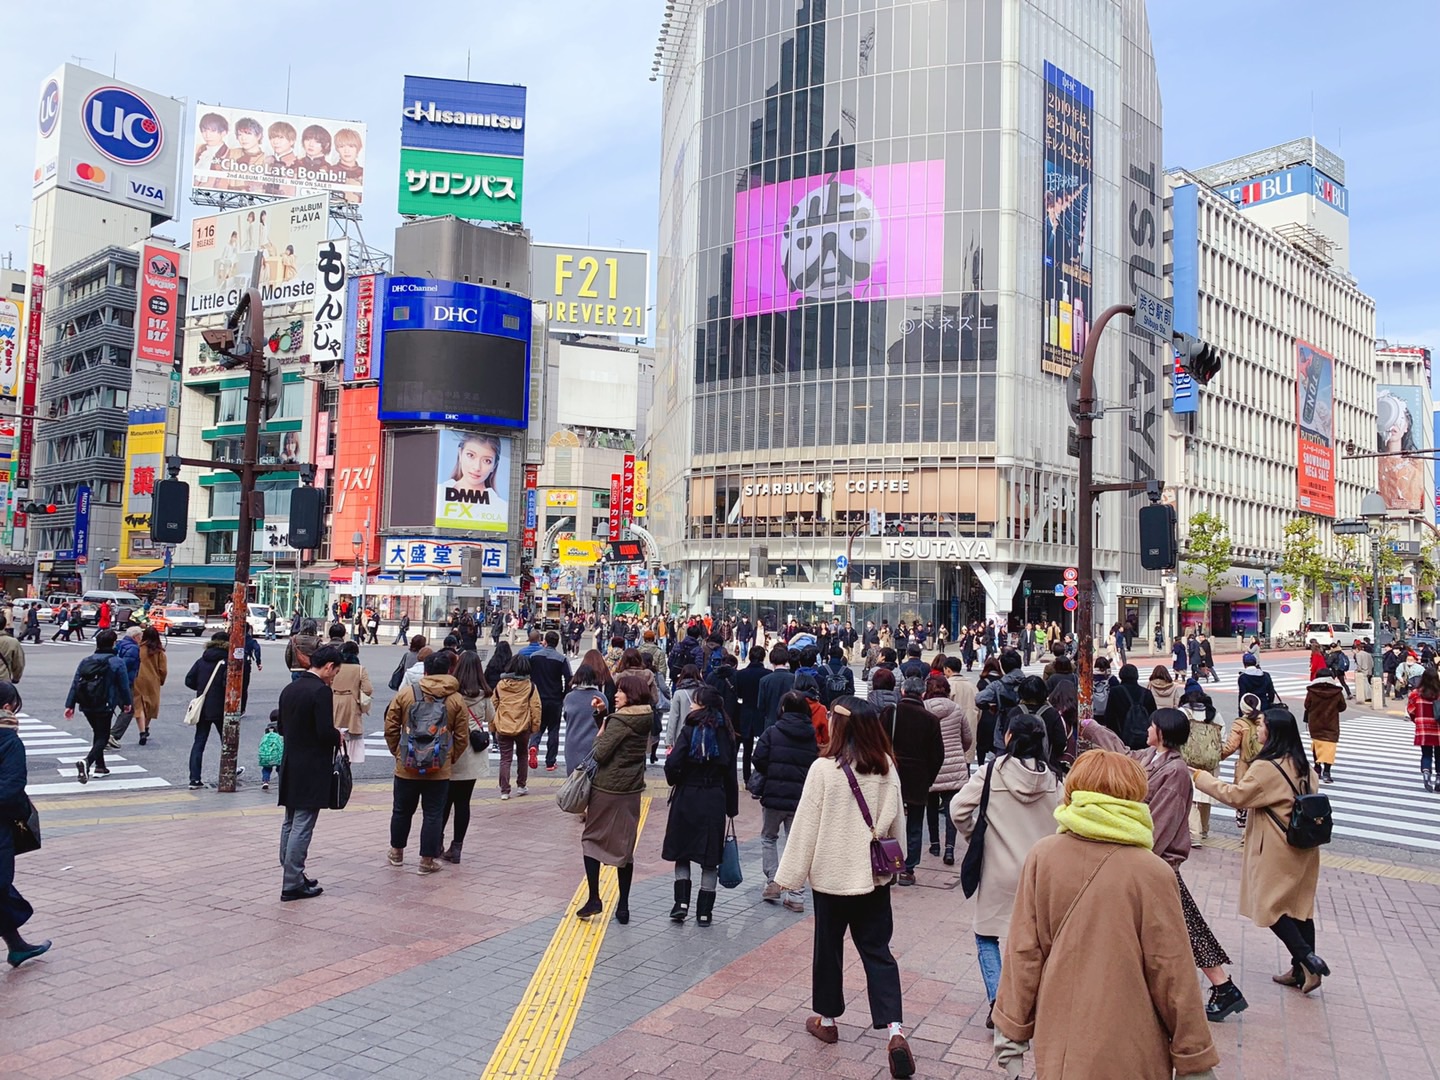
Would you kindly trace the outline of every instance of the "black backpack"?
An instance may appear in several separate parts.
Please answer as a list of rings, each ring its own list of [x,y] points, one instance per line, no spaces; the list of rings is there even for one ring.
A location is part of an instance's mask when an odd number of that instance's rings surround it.
[[[1120,732],[1120,737],[1129,749],[1138,750],[1146,747],[1151,723],[1150,714],[1146,711],[1143,701],[1143,691],[1133,688],[1124,686],[1121,691],[1129,698],[1129,705]]]
[[[825,680],[825,688],[828,700],[832,702],[836,699],[850,692],[846,669],[837,670],[827,665],[829,673]]]
[[[1265,813],[1283,830],[1288,845],[1301,849],[1309,849],[1328,844],[1332,838],[1333,824],[1332,808],[1328,796],[1322,793],[1302,793],[1276,761],[1270,761],[1285,779],[1295,796],[1288,823],[1284,823],[1271,809],[1265,807]]]
[[[109,692],[109,664],[106,658],[98,656],[91,656],[82,661],[77,671],[77,682],[75,692],[75,703],[82,712],[94,712],[106,710],[110,707]]]

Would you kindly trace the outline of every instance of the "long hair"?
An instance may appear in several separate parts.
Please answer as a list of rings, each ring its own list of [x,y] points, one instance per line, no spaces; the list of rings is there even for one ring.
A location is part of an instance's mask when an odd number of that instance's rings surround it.
[[[690,730],[690,755],[692,760],[699,762],[713,761],[719,758],[721,753],[716,730],[723,728],[729,733],[729,723],[724,712],[724,703],[722,695],[712,687],[702,686],[693,692],[692,703],[700,708],[692,708],[685,718],[684,723]]]
[[[1288,759],[1294,767],[1298,778],[1303,779],[1309,777],[1310,767],[1294,715],[1285,706],[1274,706],[1264,711],[1267,738],[1258,755],[1259,760],[1279,761]]]
[[[1006,731],[1008,738],[1004,752],[994,767],[998,768],[1006,759],[1015,758],[1034,764],[1035,771],[1047,771],[1049,767],[1046,746],[1047,731],[1044,721],[1034,714],[1016,710],[1010,717]]]
[[[581,661],[582,665],[590,667],[597,681],[595,685],[602,686],[613,681],[613,676],[602,654],[592,647],[583,657]]]
[[[465,650],[460,656],[454,673],[459,685],[460,692],[464,697],[490,696],[491,688],[485,678],[483,665],[476,650]]]
[[[500,466],[501,446],[498,437],[479,434],[466,434],[461,439],[457,449],[457,459],[451,478],[451,482],[463,479],[464,473],[462,465],[465,446],[470,443],[477,443],[485,447],[493,454],[494,460],[491,468],[484,480],[484,487],[491,490],[496,490],[495,476]]]
[[[141,647],[151,654],[164,651],[163,641],[157,629],[152,626],[148,626],[142,631],[140,643]]]
[[[852,696],[842,696],[834,702],[829,728],[830,738],[823,755],[832,758],[839,764],[848,764],[855,772],[887,776],[890,768],[891,746],[889,737],[879,719],[879,713],[875,707],[862,699]]]

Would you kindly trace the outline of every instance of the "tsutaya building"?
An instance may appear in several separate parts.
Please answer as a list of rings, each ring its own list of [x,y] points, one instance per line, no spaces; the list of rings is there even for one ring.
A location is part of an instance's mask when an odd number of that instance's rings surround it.
[[[668,15],[656,62],[663,89],[655,397],[650,424],[651,527],[671,571],[670,602],[690,611],[722,611],[748,601],[769,618],[920,618],[950,627],[989,617],[1069,620],[1057,590],[1077,555],[1077,461],[1067,453],[1066,378],[1104,308],[1134,301],[1137,286],[1161,297],[1163,188],[1159,93],[1143,0],[1065,0],[1063,21],[1055,4],[1021,0],[843,2],[839,0],[692,0]],[[1115,411],[1096,424],[1097,482],[1143,482],[1158,476],[1165,367],[1162,344],[1117,318],[1102,338],[1097,369],[1097,396]],[[1107,626],[1130,611],[1142,632],[1159,617],[1160,580],[1139,568],[1137,512],[1145,497],[1107,493],[1098,504],[1095,623]],[[853,604],[834,592],[839,573],[849,573]]]

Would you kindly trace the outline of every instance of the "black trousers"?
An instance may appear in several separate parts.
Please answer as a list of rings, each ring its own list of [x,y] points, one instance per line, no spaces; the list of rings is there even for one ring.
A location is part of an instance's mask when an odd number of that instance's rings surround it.
[[[742,752],[742,777],[744,782],[748,784],[752,771],[752,757],[756,739],[754,735],[741,735],[739,739]]]
[[[469,827],[471,812],[471,800],[476,781],[472,780],[457,781],[452,779],[449,783],[443,815],[442,828],[449,822],[452,809],[454,810],[455,824],[452,840],[456,846],[462,845]]]
[[[450,780],[421,780],[398,777],[394,780],[392,815],[390,829],[390,846],[402,850],[407,846],[413,817],[418,806],[421,810],[420,854],[422,858],[438,858],[442,852],[443,816]]]
[[[812,970],[812,1003],[814,1011],[822,1017],[834,1018],[843,1014],[845,1007],[842,977],[844,937],[847,929],[860,956],[865,973],[873,1026],[880,1029],[903,1020],[899,971],[890,949],[893,926],[890,886],[884,886],[860,896],[845,896],[814,892],[815,925]]]
[[[94,771],[102,772],[106,769],[104,754],[110,736],[112,717],[112,711],[107,709],[103,712],[85,712],[84,715],[92,730],[92,746],[85,759],[85,763]]]
[[[1272,932],[1285,946],[1290,953],[1293,961],[1297,964],[1309,953],[1314,952],[1316,939],[1313,919],[1299,920],[1283,914],[1271,928]]]
[[[945,846],[953,848],[956,844],[957,830],[949,811],[950,802],[958,791],[930,792],[926,810],[928,829],[932,844],[938,842],[940,820],[943,815],[944,823]]]
[[[538,748],[544,739],[546,750],[544,765],[548,767],[556,765],[559,745],[559,729],[562,717],[563,702],[548,702],[541,699],[541,728],[529,739],[529,746]]]

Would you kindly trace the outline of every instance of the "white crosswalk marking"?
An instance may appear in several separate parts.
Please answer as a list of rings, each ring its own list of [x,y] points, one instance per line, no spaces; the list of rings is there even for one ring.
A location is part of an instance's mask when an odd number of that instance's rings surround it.
[[[141,765],[125,763],[127,759],[114,753],[107,755],[106,763],[112,773],[108,776],[91,776],[90,784],[82,785],[76,778],[75,762],[84,760],[90,748],[91,740],[21,713],[19,734],[27,755],[27,765],[31,780],[26,789],[31,797],[157,788],[172,786],[165,779],[151,774]],[[39,778],[49,775],[51,767],[58,776],[71,778],[63,781],[46,781]]]

